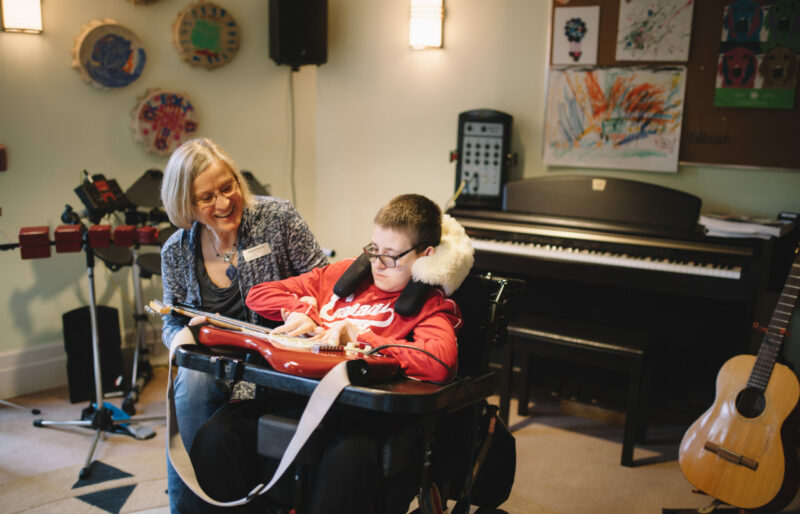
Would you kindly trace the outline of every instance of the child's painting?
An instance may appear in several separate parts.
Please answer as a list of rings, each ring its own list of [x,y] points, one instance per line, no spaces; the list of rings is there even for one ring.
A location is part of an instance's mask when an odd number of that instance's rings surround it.
[[[554,20],[552,65],[596,65],[599,33],[599,5],[589,7],[559,7],[554,9]]]
[[[676,172],[677,168],[684,102],[686,67],[677,67],[551,68],[549,79],[545,129],[544,162],[549,165]]]
[[[800,49],[800,0],[776,0],[768,2],[757,2],[753,0],[735,0],[724,8],[714,105],[718,107],[739,107],[789,109],[793,107],[798,75],[798,65]]]
[[[621,0],[618,25],[616,55],[616,61],[687,61],[688,57],[694,4],[694,0]]]

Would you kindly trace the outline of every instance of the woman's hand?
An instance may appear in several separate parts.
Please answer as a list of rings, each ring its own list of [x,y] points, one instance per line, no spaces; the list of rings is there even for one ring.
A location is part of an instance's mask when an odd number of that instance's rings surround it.
[[[314,333],[316,328],[319,328],[315,321],[305,314],[298,312],[293,312],[284,317],[284,324],[277,327],[272,330],[272,333],[281,334],[285,334],[289,336],[298,336],[310,333]]]
[[[194,326],[204,324],[208,321],[206,316],[194,316],[189,320],[188,325],[190,326]]]
[[[363,331],[358,326],[346,320],[342,320],[331,324],[329,328],[325,330],[320,327],[317,330],[317,334],[309,340],[320,342],[329,345],[339,345],[344,346],[351,342],[356,343],[359,334]]]

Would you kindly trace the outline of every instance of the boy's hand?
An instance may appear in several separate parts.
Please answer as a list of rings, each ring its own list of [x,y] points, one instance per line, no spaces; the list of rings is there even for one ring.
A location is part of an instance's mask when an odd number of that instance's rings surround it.
[[[285,334],[289,336],[299,336],[309,333],[313,333],[318,326],[309,316],[299,312],[294,312],[284,317],[285,323],[273,329],[271,332],[278,334]]]
[[[328,345],[339,345],[344,346],[351,342],[356,342],[358,336],[361,332],[360,328],[354,324],[346,320],[342,320],[331,324],[329,329],[320,331],[318,328],[316,335],[310,339],[313,341],[318,341]]]

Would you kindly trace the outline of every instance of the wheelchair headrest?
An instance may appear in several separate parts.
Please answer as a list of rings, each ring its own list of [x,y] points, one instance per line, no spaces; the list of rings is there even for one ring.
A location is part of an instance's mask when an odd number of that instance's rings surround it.
[[[417,258],[412,267],[412,279],[406,286],[395,304],[395,312],[404,316],[415,315],[423,304],[431,287],[437,286],[442,288],[446,296],[450,296],[461,284],[468,274],[474,261],[472,246],[462,226],[451,216],[444,214],[442,225],[442,238],[434,254]],[[341,298],[349,297],[363,281],[371,277],[371,264],[369,258],[365,253],[356,259],[334,285],[334,293]]]

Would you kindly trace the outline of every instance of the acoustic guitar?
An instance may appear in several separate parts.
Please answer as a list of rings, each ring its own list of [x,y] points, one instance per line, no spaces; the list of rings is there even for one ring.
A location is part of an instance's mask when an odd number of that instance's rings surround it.
[[[794,434],[799,411],[800,385],[794,371],[776,362],[800,291],[800,256],[792,266],[757,355],[740,355],[727,360],[717,375],[715,403],[688,429],[682,440],[679,451],[679,462],[682,472],[690,483],[703,492],[727,504],[743,509],[779,510],[792,500],[798,488],[798,465]]]
[[[146,308],[149,313],[156,315],[179,314],[187,317],[204,316],[213,327],[205,326],[200,327],[197,342],[206,346],[224,346],[241,348],[258,352],[269,364],[275,370],[293,375],[317,379],[321,378],[332,368],[344,360],[363,359],[366,365],[365,369],[369,376],[361,378],[373,381],[384,380],[397,374],[400,367],[399,362],[393,357],[370,352],[371,348],[363,348],[356,345],[338,346],[327,345],[301,337],[292,337],[281,334],[272,334],[269,328],[184,306],[174,306],[166,305],[157,300],[152,300]]]

